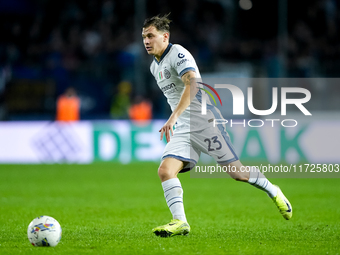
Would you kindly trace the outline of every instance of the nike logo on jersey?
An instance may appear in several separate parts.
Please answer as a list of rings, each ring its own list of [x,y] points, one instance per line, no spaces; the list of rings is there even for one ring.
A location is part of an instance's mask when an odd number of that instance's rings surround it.
[[[216,158],[220,159],[223,158],[226,154],[223,155],[219,157]]]

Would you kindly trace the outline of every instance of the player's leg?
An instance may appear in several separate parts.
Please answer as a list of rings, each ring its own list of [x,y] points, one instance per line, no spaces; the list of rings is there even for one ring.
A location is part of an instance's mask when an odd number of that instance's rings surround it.
[[[161,181],[164,182],[170,179],[177,178],[177,174],[182,170],[184,165],[183,161],[180,160],[175,158],[170,157],[166,157],[168,158],[163,159],[158,169],[158,174],[160,178]]]
[[[247,167],[243,166],[239,159],[231,142],[228,134],[222,125],[217,125],[217,128],[209,128],[200,133],[197,137],[196,142],[202,149],[202,151],[212,156],[222,167],[225,166],[229,171],[229,175],[236,180],[246,182],[261,190],[265,191],[272,199],[285,219],[290,219],[292,216],[292,208],[287,198],[284,196],[279,187],[274,185],[261,173],[257,167]],[[200,142],[202,141],[208,141],[207,144]]]
[[[165,198],[168,206],[171,212],[174,219],[178,219],[182,221],[187,222],[184,210],[183,201],[183,190],[180,181],[177,177],[177,175],[183,168],[183,162],[175,158],[169,158],[164,159],[161,163],[158,170],[158,174],[161,180]]]
[[[190,233],[190,227],[186,219],[183,203],[183,191],[182,186],[177,176],[178,173],[188,171],[196,164],[199,158],[200,151],[193,148],[190,138],[190,133],[175,133],[167,144],[163,152],[162,161],[158,170],[158,173],[161,180],[165,198],[168,206],[173,216],[173,218],[171,222],[165,225],[153,229],[153,232],[157,235],[164,237],[178,235],[184,235]]]
[[[284,195],[281,190],[278,186],[274,185],[261,173],[257,167],[249,167],[243,166],[241,162],[238,160],[225,165],[227,169],[229,169],[228,173],[234,180],[240,181],[247,182],[257,188],[266,192],[270,198],[274,201],[283,217],[288,220],[292,217],[292,207],[288,199]]]
[[[248,182],[249,183],[255,187],[264,191],[268,194],[268,196],[272,198],[276,196],[277,194],[277,190],[275,186],[255,167],[248,167],[243,165],[240,161],[241,160],[237,160],[235,161],[225,165],[222,164],[222,166],[226,166],[226,169],[228,169],[228,174],[234,179],[238,181]]]
[[[166,202],[173,216],[173,220],[169,223],[165,225],[157,227],[152,230],[156,235],[164,237],[172,236],[177,235],[184,235],[190,233],[190,227],[187,221],[185,214],[183,202],[183,190],[180,181],[177,177],[177,175],[183,168],[184,164],[181,160],[171,157],[163,159],[160,165],[158,170],[158,174],[162,182],[162,185]]]

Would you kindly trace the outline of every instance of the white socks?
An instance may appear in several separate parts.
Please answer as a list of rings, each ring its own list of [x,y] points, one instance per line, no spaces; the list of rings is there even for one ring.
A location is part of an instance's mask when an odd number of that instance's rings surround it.
[[[162,186],[164,191],[164,195],[168,206],[173,216],[173,219],[178,219],[187,222],[184,210],[183,199],[183,190],[181,186],[181,184],[178,178],[173,178],[166,181],[162,182]]]
[[[271,199],[277,195],[277,188],[260,172],[258,168],[254,167],[252,167],[249,178],[248,183],[249,183],[257,188],[262,190],[266,192]]]

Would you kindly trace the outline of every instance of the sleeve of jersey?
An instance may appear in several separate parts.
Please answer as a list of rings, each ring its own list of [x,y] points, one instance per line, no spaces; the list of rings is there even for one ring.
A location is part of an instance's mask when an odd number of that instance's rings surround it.
[[[196,67],[195,61],[190,52],[184,49],[179,48],[175,48],[177,49],[173,52],[172,61],[172,65],[174,69],[176,69],[177,72],[180,77],[190,70],[195,71],[196,71],[195,65]]]

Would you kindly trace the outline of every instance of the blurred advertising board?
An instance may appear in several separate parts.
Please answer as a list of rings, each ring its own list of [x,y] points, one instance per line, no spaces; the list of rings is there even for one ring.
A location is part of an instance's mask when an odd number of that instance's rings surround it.
[[[135,124],[129,121],[114,121],[83,121],[72,123],[44,122],[37,121],[25,122],[0,122],[0,163],[4,164],[19,163],[26,164],[49,163],[74,163],[87,164],[95,162],[120,162],[126,164],[131,162],[146,161],[152,161],[159,162],[166,142],[164,140],[160,141],[160,135],[158,131],[166,120],[156,120],[146,123]],[[316,121],[308,123],[302,123],[293,128],[284,128],[280,125],[257,128],[253,127],[244,127],[242,125],[226,126],[235,148],[241,160],[276,163],[282,162],[295,163],[301,162],[320,163],[339,163],[340,155],[339,145],[340,141],[340,121]],[[203,155],[202,160],[211,160]]]

